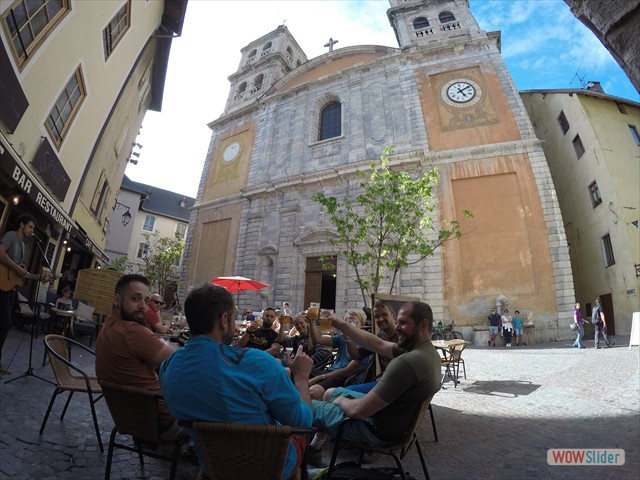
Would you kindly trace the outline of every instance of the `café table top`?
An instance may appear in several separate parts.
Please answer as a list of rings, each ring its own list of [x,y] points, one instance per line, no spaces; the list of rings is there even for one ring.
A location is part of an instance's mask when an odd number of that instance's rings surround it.
[[[59,309],[55,307],[51,307],[50,310],[53,314],[64,317],[72,317],[76,315],[76,311],[74,310],[67,310]]]
[[[459,345],[469,345],[473,342],[467,340],[459,339],[453,339],[449,340],[433,340],[432,343],[435,348],[446,349]]]

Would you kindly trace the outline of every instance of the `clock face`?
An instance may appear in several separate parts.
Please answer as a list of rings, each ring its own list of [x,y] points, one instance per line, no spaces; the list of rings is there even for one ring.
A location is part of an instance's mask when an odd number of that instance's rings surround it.
[[[234,142],[225,149],[223,155],[223,159],[228,162],[232,161],[237,157],[240,150],[240,146],[238,143]]]
[[[482,92],[480,86],[474,81],[463,79],[458,79],[446,82],[441,91],[441,95],[444,102],[449,105],[454,107],[461,108],[469,107],[477,103],[480,99]]]

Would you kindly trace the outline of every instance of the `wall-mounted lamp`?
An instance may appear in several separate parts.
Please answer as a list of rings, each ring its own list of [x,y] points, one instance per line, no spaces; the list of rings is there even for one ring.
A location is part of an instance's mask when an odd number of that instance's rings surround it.
[[[22,197],[18,194],[14,194],[11,198],[12,203],[16,206],[19,205],[20,202]]]
[[[130,212],[130,207],[117,201],[116,202],[114,206],[114,210],[118,209],[126,209],[126,210],[122,215],[122,224],[126,227],[130,222],[132,218],[132,214]]]
[[[67,247],[66,251],[68,252],[72,252],[70,251],[72,250],[70,246],[68,247]]]

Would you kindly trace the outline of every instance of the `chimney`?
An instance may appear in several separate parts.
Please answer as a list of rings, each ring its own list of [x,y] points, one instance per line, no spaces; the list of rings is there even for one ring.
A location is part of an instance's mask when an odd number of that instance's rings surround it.
[[[600,84],[600,82],[596,81],[589,81],[586,86],[586,90],[587,90],[600,93],[605,93]]]

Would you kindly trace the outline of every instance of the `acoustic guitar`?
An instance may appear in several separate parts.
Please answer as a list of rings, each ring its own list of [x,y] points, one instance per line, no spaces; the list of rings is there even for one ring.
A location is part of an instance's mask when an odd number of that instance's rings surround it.
[[[0,262],[0,290],[5,291],[9,291],[18,286],[22,285],[25,278],[30,279],[34,279],[42,281],[49,281],[52,275],[48,273],[43,273],[40,275],[28,273],[23,277],[16,272]],[[24,264],[19,266],[25,268]]]

